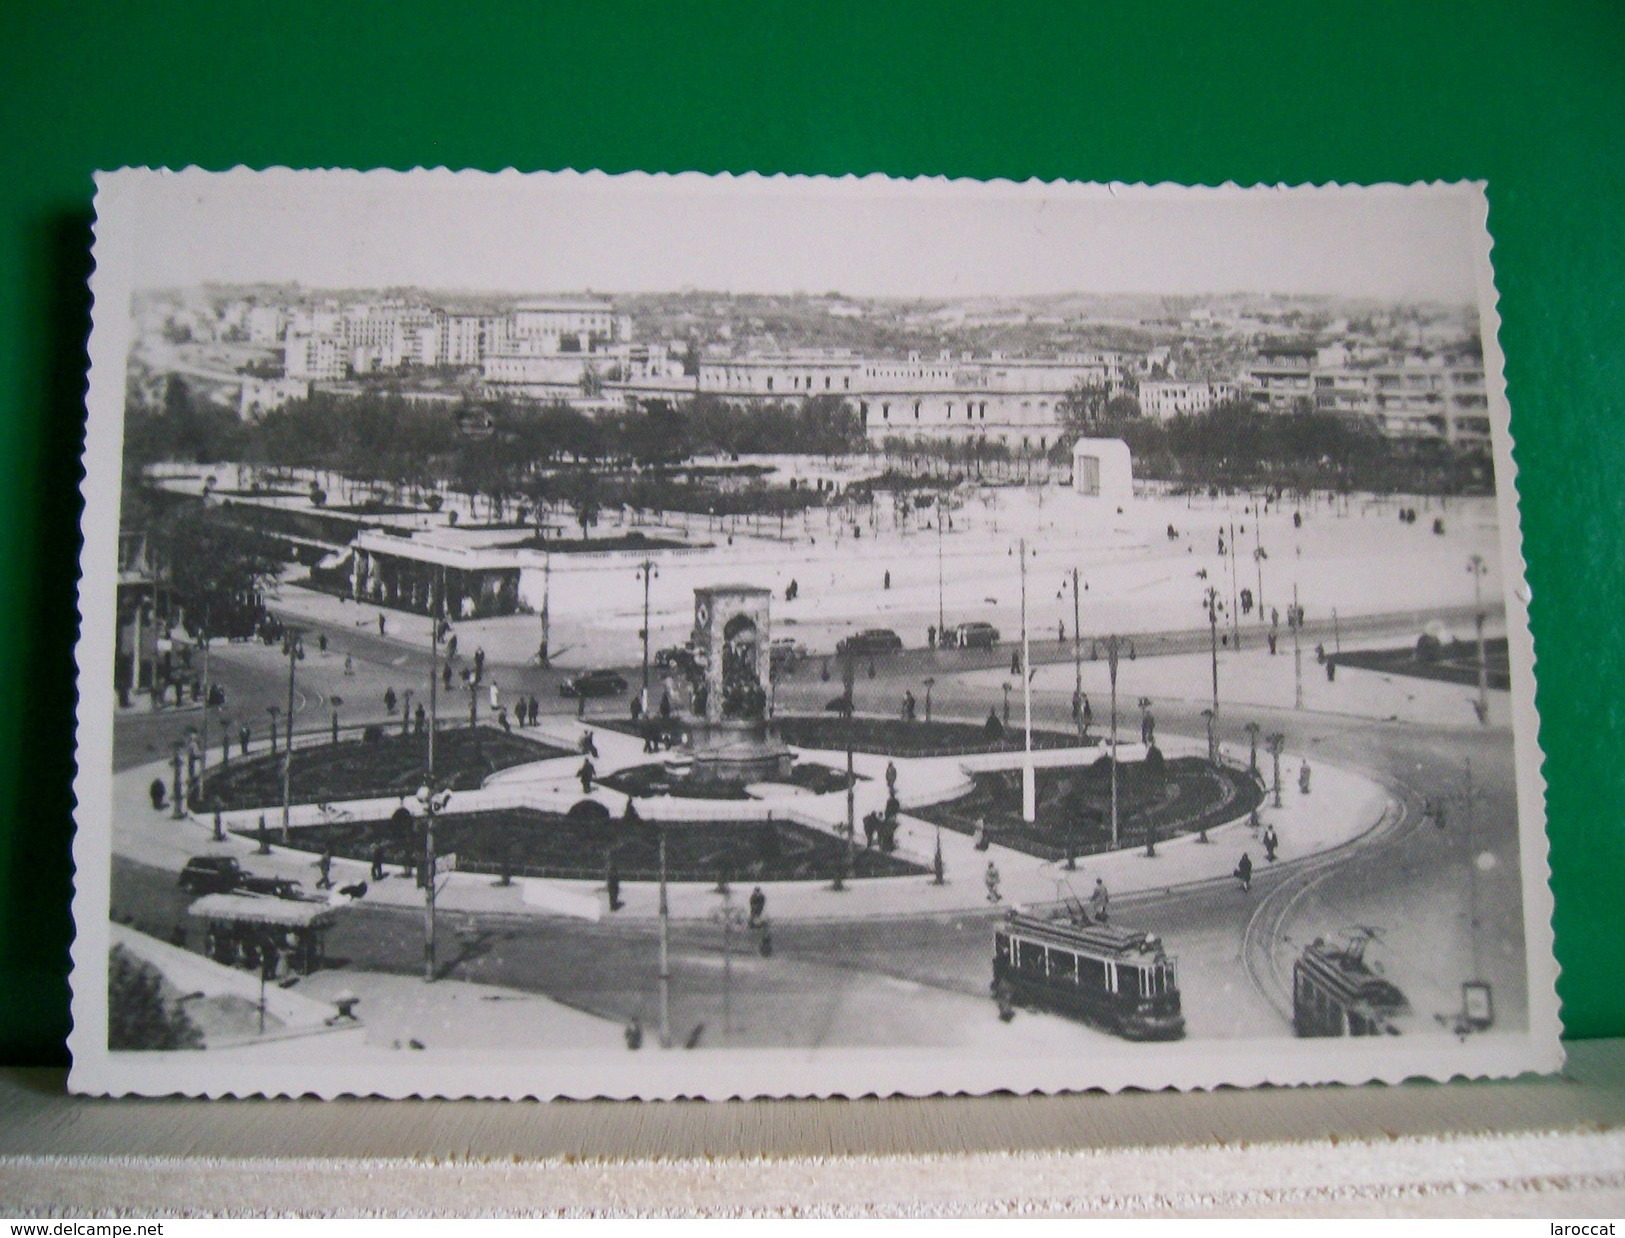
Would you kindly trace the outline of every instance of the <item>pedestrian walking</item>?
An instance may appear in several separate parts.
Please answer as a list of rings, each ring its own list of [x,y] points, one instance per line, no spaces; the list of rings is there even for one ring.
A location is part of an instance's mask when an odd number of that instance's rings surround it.
[[[377,619],[379,635],[385,636],[387,628],[385,615],[380,613]]]
[[[1108,921],[1109,901],[1109,892],[1102,878],[1097,877],[1090,901],[1091,916],[1095,922],[1103,924]]]
[[[452,679],[453,679],[451,667],[449,662],[442,665],[442,671],[441,676],[443,688],[449,692],[452,687]]]
[[[1154,744],[1155,726],[1154,716],[1147,710],[1142,717],[1141,740],[1148,748]]]
[[[249,753],[251,734],[250,727],[246,724],[240,726],[238,732],[241,754],[246,757]]]
[[[888,760],[885,770],[885,780],[889,794],[895,794],[898,776],[898,771],[893,761]]]
[[[384,847],[381,841],[374,844],[371,853],[371,866],[370,870],[371,880],[375,882],[382,880],[384,876]]]
[[[1021,661],[1019,649],[1013,649],[1011,654],[1010,667],[1010,673],[1012,676],[1021,674]]]
[[[1066,628],[1063,620],[1058,621],[1057,639],[1058,644],[1064,644],[1066,640]]]
[[[990,841],[986,830],[985,817],[978,816],[973,834],[973,841],[974,849],[980,851],[987,851],[990,845]]]
[[[425,734],[427,729],[426,712],[424,705],[420,702],[416,709],[414,717],[414,729],[416,734],[421,735]]]
[[[512,729],[510,722],[508,711],[506,706],[500,706],[498,709],[498,718],[499,724],[504,732],[511,733]]]
[[[321,889],[328,889],[332,887],[331,869],[334,856],[330,846],[325,846],[318,860],[319,878],[316,886]]]
[[[987,866],[984,879],[988,902],[994,904],[1002,903],[1002,895],[1000,891],[1000,874],[995,862],[990,860]]]
[[[1248,853],[1244,852],[1233,873],[1240,883],[1243,892],[1249,892],[1250,888],[1253,870],[1253,864]]]
[[[324,653],[328,652],[328,638],[325,632],[321,632],[318,637],[319,652]]]
[[[1266,827],[1262,840],[1268,862],[1273,864],[1276,860],[1279,841],[1272,824]]]
[[[483,669],[486,657],[483,647],[477,647],[474,657],[475,679],[478,680],[483,677]]]
[[[618,911],[624,905],[620,898],[620,881],[618,870],[613,851],[608,856],[605,886],[608,900],[609,909],[612,913]]]
[[[889,569],[885,571],[883,584],[885,590],[889,590],[891,587],[891,574]]]
[[[584,760],[578,772],[583,794],[589,794],[592,788],[595,773],[595,769],[590,758]]]
[[[758,885],[753,890],[748,899],[749,923],[751,927],[759,926],[763,920],[767,899],[762,887]]]
[[[163,778],[155,777],[149,787],[149,796],[154,810],[160,810],[164,808],[167,800],[167,793]]]
[[[1310,765],[1305,761],[1300,767],[1298,783],[1299,785],[1300,794],[1306,795],[1310,794],[1311,778]]]
[[[345,655],[344,669],[343,673],[347,676],[354,676],[354,662],[352,654],[348,653]]]
[[[580,743],[580,749],[584,755],[596,758],[600,755],[596,747],[595,738],[591,731],[583,731]]]
[[[383,698],[387,714],[393,716],[395,712],[398,701],[395,691],[392,686],[386,688]]]
[[[455,659],[457,655],[458,639],[456,633],[451,633],[447,638],[447,659]]]

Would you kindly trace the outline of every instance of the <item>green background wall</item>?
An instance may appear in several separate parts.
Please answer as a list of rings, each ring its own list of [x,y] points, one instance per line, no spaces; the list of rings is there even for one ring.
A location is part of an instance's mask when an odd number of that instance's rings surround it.
[[[1346,3],[874,3],[373,3],[360,0],[124,4],[0,3],[0,1063],[65,1062],[70,880],[74,601],[91,171],[124,165],[594,168],[1252,183],[1487,178],[1537,647],[1564,1019],[1570,1036],[1625,1035],[1625,987],[1616,980],[1625,931],[1625,752],[1621,700],[1625,605],[1625,436],[1620,414],[1625,348],[1625,7],[1608,2]]]

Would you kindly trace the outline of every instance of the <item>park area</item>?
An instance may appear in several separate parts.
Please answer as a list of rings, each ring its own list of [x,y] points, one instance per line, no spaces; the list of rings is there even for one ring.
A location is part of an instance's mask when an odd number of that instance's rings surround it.
[[[1052,861],[1111,850],[1111,761],[1104,755],[1091,764],[1037,769],[1037,819],[1030,824],[1022,818],[1022,770],[1013,769],[974,774],[974,788],[961,797],[918,810],[916,816],[960,833],[973,835],[983,826],[988,841]],[[1119,762],[1117,779],[1119,846],[1143,846],[1149,836],[1159,840],[1212,828],[1250,812],[1262,799],[1262,785],[1246,770],[1223,765],[1215,767],[1199,756],[1165,759],[1153,748],[1154,755],[1138,762]]]
[[[436,820],[436,853],[456,856],[456,869],[517,877],[603,880],[613,870],[622,881],[658,880],[660,831],[666,834],[668,879],[674,881],[790,881],[832,878],[845,865],[846,842],[831,835],[787,820],[651,822],[577,811],[568,815],[518,808],[443,815]],[[289,838],[291,846],[316,853],[329,848],[335,856],[370,862],[380,847],[379,857],[387,864],[414,869],[422,853],[421,818],[332,823],[295,829]],[[860,847],[854,851],[851,875],[859,878],[922,875],[926,869],[896,856]]]
[[[292,804],[324,803],[415,794],[424,782],[427,765],[427,736],[423,734],[387,734],[370,729],[372,737],[301,747],[293,751],[289,799]],[[493,772],[566,754],[563,750],[522,736],[487,727],[440,729],[435,738],[435,782],[455,790],[476,790]],[[201,800],[206,810],[234,811],[281,804],[283,793],[283,755],[266,752],[213,767],[204,777]]]
[[[1357,650],[1336,654],[1335,661],[1339,666],[1474,687],[1478,681],[1478,654],[1476,641],[1452,640],[1447,643],[1437,642],[1394,649]],[[1505,691],[1511,687],[1507,639],[1503,637],[1485,639],[1484,654],[1487,688]]]

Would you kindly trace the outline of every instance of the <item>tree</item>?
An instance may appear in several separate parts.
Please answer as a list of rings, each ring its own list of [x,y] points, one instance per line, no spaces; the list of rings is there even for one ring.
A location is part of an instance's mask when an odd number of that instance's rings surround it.
[[[279,573],[284,559],[277,542],[258,531],[236,523],[227,509],[214,509],[191,503],[174,507],[159,520],[155,532],[169,586],[187,607],[194,623],[206,618],[216,632],[235,633],[259,614],[261,590]]]
[[[584,541],[588,539],[590,527],[596,524],[602,501],[602,483],[596,472],[589,468],[578,468],[567,475],[565,486],[566,498],[574,511]]]
[[[159,1050],[161,1051],[203,1048],[203,1033],[180,1006],[167,1006],[163,999],[161,977],[153,967],[132,956],[123,946],[115,946],[109,953],[108,994],[108,1046],[110,1050]]]
[[[1107,383],[1079,380],[1057,403],[1057,412],[1062,425],[1069,431],[1080,432],[1091,430],[1105,418],[1108,406],[1112,398],[1112,389]]]

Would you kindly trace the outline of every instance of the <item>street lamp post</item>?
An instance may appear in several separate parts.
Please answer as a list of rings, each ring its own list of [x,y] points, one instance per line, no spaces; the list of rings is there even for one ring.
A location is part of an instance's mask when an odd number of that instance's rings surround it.
[[[1487,691],[1487,669],[1484,631],[1487,617],[1482,607],[1481,581],[1488,568],[1482,555],[1472,554],[1469,559],[1467,571],[1472,575],[1475,595],[1475,623],[1476,631],[1478,698],[1476,710],[1481,725],[1488,725],[1489,719]]]
[[[274,758],[278,753],[278,732],[277,721],[281,711],[281,707],[274,704],[266,707],[270,718],[270,753]]]
[[[551,550],[544,553],[544,594],[542,602],[540,618],[541,622],[541,643],[538,656],[539,665],[545,669],[550,665],[550,590],[551,568]]]
[[[943,497],[939,494],[937,503],[936,524],[937,540],[939,613],[938,617],[937,636],[939,648],[944,641],[946,635],[945,622],[943,551],[943,530],[945,511]]]
[[[642,673],[640,704],[642,713],[647,714],[649,707],[650,630],[649,618],[650,608],[650,590],[651,578],[659,574],[651,560],[647,558],[636,569],[643,579]]]
[[[669,1049],[672,1044],[670,1012],[670,980],[669,921],[667,842],[667,830],[664,821],[657,821],[658,841],[658,926],[659,1037],[662,1048]]]
[[[342,698],[336,695],[329,696],[331,731],[331,742],[336,745],[339,739],[338,709],[343,702]]]
[[[449,789],[435,788],[432,771],[415,796],[425,812],[424,851],[422,861],[422,873],[425,896],[424,949],[424,983],[434,983],[436,979],[436,876],[437,854],[435,838],[435,818],[448,804],[451,794]]]
[[[1027,556],[1026,543],[1024,538],[1019,542],[1022,643],[1022,680],[1024,701],[1023,819],[1030,824],[1036,821],[1036,774],[1033,760],[1032,737],[1032,673],[1027,608]]]
[[[1119,803],[1118,786],[1117,681],[1120,655],[1124,649],[1128,650],[1131,660],[1136,655],[1132,641],[1117,634],[1112,634],[1100,639],[1106,651],[1110,685],[1110,814],[1112,843],[1114,848],[1119,844]]]
[[[925,720],[928,725],[932,719],[932,690],[936,681],[933,676],[927,676],[922,680],[925,688]]]
[[[410,687],[403,691],[402,727],[401,732],[403,737],[410,734],[411,706],[413,691]],[[335,743],[338,738],[335,732]]]
[[[1001,684],[1003,695],[1003,721],[1006,728],[1008,728],[1010,721],[1010,703],[1009,699],[1013,686],[1010,682],[1006,681]]]
[[[1261,729],[1259,724],[1255,721],[1249,721],[1245,728],[1249,735],[1250,742],[1249,771],[1256,777],[1259,771],[1257,762],[1259,733]]]
[[[1233,649],[1239,653],[1241,648],[1239,621],[1240,617],[1239,598],[1237,583],[1236,548],[1235,524],[1231,522],[1229,528],[1229,538],[1227,543],[1230,577],[1232,589],[1231,609]]]
[[[852,650],[849,645],[844,655],[842,673],[846,721],[844,728],[846,755],[845,829],[846,845],[841,865],[837,870],[831,889],[837,891],[844,890],[845,875],[850,871],[854,861],[855,827],[855,782],[854,753],[855,677]]]
[[[1273,799],[1274,807],[1278,808],[1282,807],[1282,788],[1280,766],[1280,759],[1284,748],[1285,738],[1284,734],[1277,731],[1270,734],[1267,738],[1267,746],[1273,760]]]

